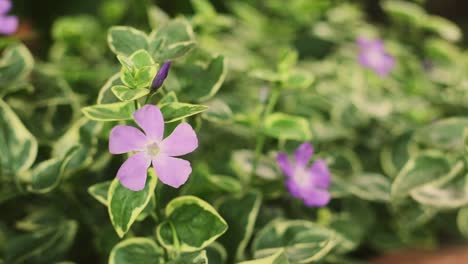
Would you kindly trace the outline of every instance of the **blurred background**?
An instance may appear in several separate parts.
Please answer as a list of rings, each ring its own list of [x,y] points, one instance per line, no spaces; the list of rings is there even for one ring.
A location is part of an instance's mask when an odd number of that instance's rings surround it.
[[[183,14],[189,15],[194,13],[191,3],[185,0],[162,0],[158,1],[144,0],[89,0],[73,1],[51,0],[36,1],[28,0],[14,0],[14,7],[12,13],[17,14],[21,17],[23,34],[30,30],[35,34],[34,40],[33,44],[38,55],[46,56],[45,55],[52,40],[51,31],[52,24],[59,17],[81,14],[97,15],[102,17],[109,22],[124,24],[131,21],[133,26],[138,21],[142,26],[147,24],[144,6],[148,3],[155,4],[172,16]],[[462,30],[465,36],[468,30],[468,1],[452,0],[414,0],[409,2],[415,2],[423,4],[429,13],[447,18],[456,23]],[[349,0],[349,1],[337,0],[333,1],[315,0],[316,2],[333,3],[337,4],[345,2],[358,3],[363,6],[369,20],[383,24],[388,23],[388,19],[382,9],[379,0]],[[230,1],[214,0],[209,1],[214,5],[219,12],[223,13],[229,12],[229,8],[225,5]],[[244,2],[254,4],[260,6],[269,1],[265,0],[245,0]],[[466,47],[467,42],[466,38],[463,42]],[[286,3],[284,8],[289,9]]]
[[[183,61],[176,61],[166,84],[166,89],[177,91],[184,102],[198,101],[187,92],[193,80],[184,66],[207,61],[219,53],[228,58],[229,70],[218,98],[224,101],[237,127],[214,123],[203,126],[206,141],[194,159],[205,162],[214,172],[235,174],[226,162],[237,149],[252,149],[255,141],[252,131],[261,88],[272,79],[271,66],[285,61],[287,70],[298,70],[299,81],[286,79],[284,86],[288,87],[277,108],[283,112],[309,118],[315,146],[328,160],[335,179],[343,178],[343,190],[352,185],[351,176],[364,172],[379,172],[390,183],[413,154],[414,146],[445,151],[446,156],[458,154],[460,144],[453,146],[446,142],[433,142],[430,128],[413,140],[410,136],[417,129],[447,117],[465,116],[468,112],[467,39],[462,37],[468,33],[468,1],[454,0],[417,0],[399,1],[357,0],[246,0],[231,1],[210,0],[215,10],[194,5],[197,0],[82,0],[78,1],[50,0],[14,0],[12,14],[20,16],[20,28],[14,37],[22,40],[37,59],[32,80],[36,93],[12,94],[6,100],[41,143],[37,161],[47,160],[57,140],[81,114],[80,107],[95,103],[98,92],[109,77],[120,69],[106,42],[107,29],[114,25],[128,25],[148,32],[158,27],[151,20],[160,18],[162,11],[146,7],[155,5],[172,17],[185,14],[193,27],[199,44],[196,50]],[[391,250],[405,248],[433,248],[462,244],[468,236],[468,225],[460,225],[461,236],[455,222],[456,212],[441,210],[437,218],[434,213],[413,225],[408,225],[419,211],[438,203],[439,199],[409,204],[408,209],[383,206],[367,196],[342,191],[348,196],[335,196],[330,208],[322,211],[322,218],[335,228],[352,228],[352,241],[344,251],[358,259],[369,259]],[[24,211],[49,207],[56,201],[59,214],[81,221],[79,232],[67,257],[79,263],[92,263],[97,259],[106,260],[110,250],[118,241],[108,222],[107,213],[86,191],[87,186],[112,178],[118,163],[107,154],[107,130],[99,134],[98,168],[86,167],[85,172],[66,182],[64,193],[74,193],[85,205],[75,210],[56,193],[49,197],[22,197],[2,205],[2,217],[10,231],[17,221],[25,215]],[[387,78],[380,78],[357,64],[356,37],[368,34],[383,40],[397,62],[395,69]],[[282,175],[269,185],[259,181],[258,186],[266,195],[285,192]],[[465,208],[463,216],[468,217],[468,191],[464,190],[462,204],[448,205],[449,209]],[[72,94],[64,103],[56,108],[50,107],[49,101]],[[265,152],[278,150],[274,136],[266,142]],[[258,229],[272,217],[267,210],[263,220],[258,222]],[[43,97],[46,103],[30,109],[37,99]],[[292,62],[281,58],[282,54],[292,54]],[[222,149],[209,142],[224,142]],[[393,259],[384,263],[404,263]],[[275,205],[275,198],[265,204]],[[292,213],[289,218],[303,217]],[[462,185],[455,181],[452,186],[458,187]],[[420,5],[405,5],[406,1]],[[285,147],[293,150],[293,143]],[[468,263],[458,259],[454,263]],[[386,200],[377,196],[377,202]]]

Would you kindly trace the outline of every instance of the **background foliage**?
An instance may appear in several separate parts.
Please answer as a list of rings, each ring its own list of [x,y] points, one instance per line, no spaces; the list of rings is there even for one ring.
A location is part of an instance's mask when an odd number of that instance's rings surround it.
[[[381,17],[369,16],[364,1],[281,1],[227,1],[213,5],[205,0],[194,0],[183,4],[163,3],[161,8],[147,1],[106,0],[99,3],[97,12],[87,13],[96,1],[72,1],[66,9],[75,9],[74,14],[51,20],[25,16],[18,35],[1,38],[0,93],[0,263],[238,263],[357,263],[392,250],[411,247],[436,248],[442,245],[461,243],[468,234],[468,129],[467,108],[468,102],[467,53],[462,43],[462,30],[447,19],[428,13],[422,6],[424,1],[379,1],[377,9]],[[160,183],[150,172],[145,190],[136,193],[123,188],[114,177],[124,157],[110,155],[107,144],[110,128],[119,123],[130,123],[136,102],[141,104],[154,75],[166,58],[174,61],[164,88],[149,100],[161,108],[169,131],[182,121],[191,122],[200,140],[200,148],[188,157],[194,167],[189,182],[179,190]],[[274,158],[277,150],[291,152],[303,141],[313,142],[318,156],[326,160],[332,172],[332,202],[325,208],[308,208],[288,194]],[[388,77],[382,78],[358,64],[356,40],[360,35],[384,39],[387,50],[396,58],[396,66]],[[36,4],[17,1],[14,9],[31,11]],[[66,8],[57,1],[50,9]]]

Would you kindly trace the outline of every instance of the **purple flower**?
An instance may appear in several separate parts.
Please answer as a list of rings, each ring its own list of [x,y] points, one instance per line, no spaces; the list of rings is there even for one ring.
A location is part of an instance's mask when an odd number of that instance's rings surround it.
[[[198,140],[192,127],[187,123],[180,123],[167,138],[163,139],[164,129],[164,122],[162,114],[159,108],[153,105],[145,105],[133,113],[134,121],[140,126],[143,131],[131,126],[119,125],[114,127],[110,133],[109,144],[109,151],[113,154],[121,154],[131,152],[136,152],[124,162],[117,173],[117,177],[120,181],[122,185],[131,190],[138,191],[144,188],[146,180],[148,168],[152,165],[160,181],[175,188],[179,187],[186,182],[192,170],[189,162],[185,160],[173,157],[184,155],[194,151],[198,146]]]
[[[159,70],[152,83],[151,89],[153,92],[160,88],[164,82],[168,75],[169,70],[171,65],[171,61],[167,60],[162,66]]]
[[[15,16],[8,16],[7,14],[10,10],[12,6],[12,4],[10,0],[0,0],[0,34],[6,35],[10,35],[16,32],[19,22],[18,23],[18,18]]]
[[[285,153],[279,153],[277,157],[277,162],[281,170],[286,176],[286,187],[293,197],[298,198],[303,200],[306,206],[315,207],[321,207],[327,205],[331,198],[328,188],[330,187],[331,176],[325,161],[320,159],[315,161],[310,167],[307,166],[313,154],[313,149],[312,145],[308,143],[304,143],[297,148],[294,154],[294,162],[291,162],[287,154]]]
[[[373,40],[360,37],[356,40],[360,50],[358,58],[359,63],[363,66],[372,70],[382,77],[387,76],[394,66],[395,62],[393,57],[385,51],[384,45],[382,41],[378,39]]]

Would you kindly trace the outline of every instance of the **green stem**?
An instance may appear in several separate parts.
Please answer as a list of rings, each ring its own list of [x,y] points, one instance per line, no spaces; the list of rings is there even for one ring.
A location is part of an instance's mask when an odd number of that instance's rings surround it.
[[[138,104],[137,100],[134,100],[134,105],[136,111],[138,108]]]
[[[274,109],[275,106],[279,98],[280,94],[280,89],[279,87],[275,87],[272,91],[271,95],[265,108],[263,112],[264,113],[260,112],[260,119],[258,123],[256,135],[256,141],[255,154],[253,163],[252,168],[251,175],[252,177],[255,173],[258,165],[258,161],[262,153],[264,144],[265,142],[265,136],[262,130],[264,126],[265,119],[269,116]]]
[[[148,94],[145,100],[144,104],[145,106],[148,102],[151,96],[151,94]]]
[[[180,253],[180,243],[178,238],[177,235],[175,228],[172,222],[169,221],[168,223],[169,223],[172,233],[173,237],[174,247],[175,251],[175,255],[174,258],[175,258],[179,257]]]

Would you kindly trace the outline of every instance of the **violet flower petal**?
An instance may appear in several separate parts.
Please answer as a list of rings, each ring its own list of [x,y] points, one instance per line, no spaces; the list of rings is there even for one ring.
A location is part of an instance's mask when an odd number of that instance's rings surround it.
[[[145,186],[147,175],[147,171],[151,163],[151,161],[147,155],[143,152],[139,152],[130,157],[122,164],[117,173],[117,177],[122,185],[128,189],[134,191],[138,191],[142,190]]]
[[[4,15],[10,11],[12,6],[12,4],[10,0],[0,0],[0,15]],[[2,25],[1,23],[0,25]]]
[[[364,37],[358,37],[356,41],[361,51],[365,51],[371,49],[375,49],[383,51],[384,49],[384,44],[382,40],[376,39],[375,40],[366,38]]]
[[[146,136],[138,129],[134,127],[130,126],[118,125],[113,128],[110,133],[109,140],[109,152],[113,154],[120,154],[127,153],[131,151],[143,151],[147,142]]]
[[[312,145],[309,143],[303,143],[297,148],[294,154],[295,164],[297,166],[302,167],[306,167],[313,154],[314,151]]]
[[[154,170],[155,170],[156,174],[160,181],[166,184],[175,188],[179,187],[186,182],[192,170],[189,162],[185,160],[162,155],[158,155],[152,162]]]
[[[278,153],[277,157],[277,161],[278,165],[284,174],[288,177],[292,177],[294,172],[293,167],[292,169],[291,163],[287,154],[285,153]]]
[[[198,140],[194,130],[188,123],[180,123],[174,130],[171,135],[170,135],[161,142],[160,146],[161,152],[168,156],[178,156],[187,154],[194,151],[198,146]]]
[[[322,207],[328,204],[331,198],[331,196],[329,192],[325,190],[315,189],[311,190],[307,193],[308,194],[303,196],[303,200],[305,205],[311,207]]]
[[[293,179],[291,178],[286,180],[286,187],[291,195],[296,198],[301,198],[301,190],[300,186],[298,186],[297,182]]]
[[[164,131],[164,121],[163,116],[159,108],[153,105],[146,104],[142,107],[136,111],[135,111],[133,115],[136,122],[144,131],[148,139],[154,141],[159,142],[162,140]]]
[[[19,22],[17,17],[15,16],[3,16],[5,17],[0,16],[0,34],[6,35],[10,35],[15,33],[17,30]]]
[[[314,186],[325,189],[329,188],[331,181],[331,177],[326,162],[323,160],[319,159],[314,162],[309,171],[311,175]]]

